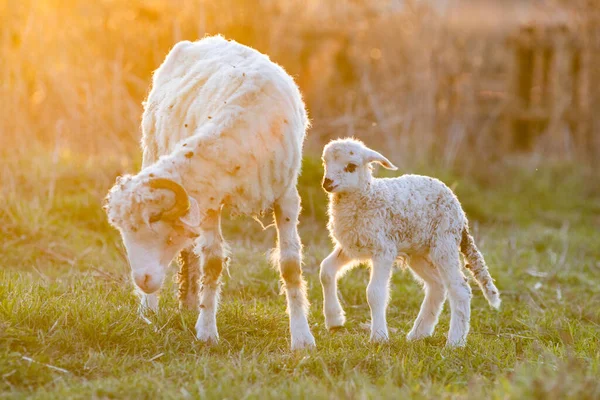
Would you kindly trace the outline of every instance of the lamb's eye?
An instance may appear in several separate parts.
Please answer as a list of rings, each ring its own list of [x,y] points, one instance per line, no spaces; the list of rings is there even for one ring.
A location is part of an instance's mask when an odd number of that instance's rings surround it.
[[[168,245],[171,245],[173,243],[173,239],[172,237],[168,237],[166,241],[167,246]]]
[[[357,165],[352,163],[350,163],[344,168],[345,172],[349,172],[352,173],[356,171]]]

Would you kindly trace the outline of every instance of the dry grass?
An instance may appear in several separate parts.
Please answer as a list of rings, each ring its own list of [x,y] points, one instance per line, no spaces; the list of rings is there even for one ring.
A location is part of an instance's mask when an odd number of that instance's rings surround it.
[[[476,165],[473,154],[490,154],[494,158],[501,158],[496,145],[502,132],[501,116],[505,106],[509,54],[504,43],[505,35],[515,27],[509,24],[488,26],[484,7],[431,9],[421,2],[407,1],[401,9],[388,2],[328,1],[227,0],[216,2],[204,0],[151,1],[81,0],[0,0],[0,18],[3,22],[0,39],[0,130],[9,148],[29,149],[37,143],[47,149],[67,149],[85,154],[109,153],[130,158],[137,150],[141,104],[147,92],[152,71],[158,66],[172,45],[179,40],[200,38],[207,34],[220,33],[267,53],[295,76],[303,91],[314,122],[308,145],[309,151],[318,151],[326,138],[344,135],[357,135],[382,148],[393,148],[397,154],[395,161],[403,166],[434,162],[447,167]],[[523,19],[522,5],[496,21],[508,21],[518,14]]]

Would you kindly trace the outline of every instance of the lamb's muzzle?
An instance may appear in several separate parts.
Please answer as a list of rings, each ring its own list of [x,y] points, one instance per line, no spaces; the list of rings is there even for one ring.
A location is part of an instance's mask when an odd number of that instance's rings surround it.
[[[322,185],[325,191],[330,192],[332,192],[335,188],[332,180],[328,178],[324,178]]]

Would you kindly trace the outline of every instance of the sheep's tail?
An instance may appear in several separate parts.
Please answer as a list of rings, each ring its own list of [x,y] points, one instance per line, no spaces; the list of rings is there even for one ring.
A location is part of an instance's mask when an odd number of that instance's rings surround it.
[[[470,235],[468,225],[466,224],[462,232],[462,237],[460,245],[460,249],[467,260],[466,267],[471,273],[481,288],[485,297],[491,306],[497,309],[500,307],[501,301],[498,290],[494,284],[482,255],[476,246],[473,237]]]

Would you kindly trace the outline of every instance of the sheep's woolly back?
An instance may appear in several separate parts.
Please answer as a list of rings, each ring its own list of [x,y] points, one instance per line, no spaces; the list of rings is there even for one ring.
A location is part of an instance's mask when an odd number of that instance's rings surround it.
[[[253,214],[268,208],[297,181],[301,163],[302,146],[308,121],[301,95],[292,78],[279,66],[258,51],[216,35],[196,42],[183,41],[175,45],[153,77],[153,86],[146,102],[142,122],[143,171],[132,179],[132,187],[149,179],[150,175],[172,179],[184,186],[190,195],[198,201],[201,210],[216,209],[222,204],[228,204],[234,213]],[[117,200],[116,190],[112,190],[108,204],[131,204],[133,200]]]

